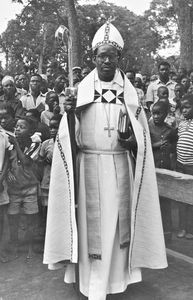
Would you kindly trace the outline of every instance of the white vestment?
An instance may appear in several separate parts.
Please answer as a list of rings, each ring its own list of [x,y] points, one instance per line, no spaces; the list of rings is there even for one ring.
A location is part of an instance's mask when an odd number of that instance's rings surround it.
[[[78,221],[79,243],[79,275],[80,291],[91,300],[105,300],[108,293],[119,293],[124,291],[128,284],[141,280],[141,273],[139,269],[134,269],[130,275],[129,273],[128,263],[129,253],[128,247],[121,249],[118,236],[118,218],[120,198],[117,196],[121,194],[118,190],[117,172],[122,170],[116,170],[116,155],[122,156],[125,167],[130,175],[131,187],[133,183],[133,173],[131,161],[128,152],[123,149],[118,142],[118,134],[117,134],[120,109],[125,110],[125,106],[119,100],[119,104],[96,102],[92,103],[85,111],[81,112],[80,120],[80,124],[77,129],[77,142],[80,149],[78,160],[78,176],[79,180],[78,185]],[[85,169],[84,160],[89,156],[97,155],[97,164],[99,178],[92,178],[98,181],[99,185],[101,212],[101,228],[102,250],[102,260],[92,259],[88,258],[86,211],[86,193],[85,189],[89,188],[85,182]],[[106,89],[117,89],[121,87],[114,85],[101,83],[101,88]],[[114,128],[109,135],[107,127],[109,121],[110,128]],[[67,269],[65,280],[69,282],[69,274]],[[128,201],[131,201],[131,196],[128,194]],[[108,99],[111,100],[111,94]]]
[[[112,83],[103,83],[98,79],[97,71],[93,70],[78,86],[77,113],[78,118],[76,132],[77,143],[80,149],[77,159],[77,188],[76,192],[78,203],[78,236],[75,221],[75,210],[73,198],[73,178],[68,135],[65,130],[66,126],[66,118],[62,119],[54,151],[51,178],[44,255],[44,263],[49,264],[51,269],[57,267],[57,263],[66,260],[72,262],[66,267],[65,282],[75,282],[75,263],[78,262],[79,268],[79,275],[80,291],[91,300],[105,300],[108,293],[118,293],[124,291],[129,283],[141,281],[141,267],[157,269],[167,267],[167,263],[159,203],[158,192],[151,145],[147,123],[143,109],[139,108],[136,91],[126,77],[118,69]],[[87,225],[86,205],[90,205],[88,194],[92,192],[86,182],[86,178],[92,183],[96,181],[98,188],[97,196],[100,200],[101,260],[89,258],[88,233],[90,229]],[[117,141],[118,116],[121,108],[127,110],[137,142],[137,154],[134,172],[129,151],[124,150]],[[131,205],[130,240],[129,248],[120,248],[119,204],[122,199],[121,194],[125,187],[120,187],[120,177],[124,174],[128,179],[128,200]],[[88,160],[95,160],[95,165],[91,163],[89,168]],[[93,180],[90,174],[96,175]],[[78,237],[78,253],[77,250],[77,235]],[[125,100],[121,102],[121,96]]]

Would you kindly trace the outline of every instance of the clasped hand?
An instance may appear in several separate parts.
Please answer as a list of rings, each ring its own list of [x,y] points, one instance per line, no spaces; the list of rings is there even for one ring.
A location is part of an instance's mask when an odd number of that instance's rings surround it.
[[[76,97],[72,95],[69,95],[65,97],[64,109],[66,113],[74,111],[76,107],[77,98]]]

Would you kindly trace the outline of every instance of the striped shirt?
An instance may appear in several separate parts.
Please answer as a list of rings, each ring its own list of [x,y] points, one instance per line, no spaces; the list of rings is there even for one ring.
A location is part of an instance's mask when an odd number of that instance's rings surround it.
[[[178,134],[177,151],[177,161],[183,164],[189,165],[193,165],[193,119],[189,119],[191,120],[184,120],[180,122],[178,130]]]

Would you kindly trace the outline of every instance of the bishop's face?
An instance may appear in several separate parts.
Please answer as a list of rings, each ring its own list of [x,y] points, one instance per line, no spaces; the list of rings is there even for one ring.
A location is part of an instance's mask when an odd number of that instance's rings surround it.
[[[115,72],[118,65],[119,56],[116,48],[110,45],[106,44],[101,46],[97,49],[97,53],[95,57],[95,62],[98,73],[99,79],[103,81],[111,81],[114,77]]]

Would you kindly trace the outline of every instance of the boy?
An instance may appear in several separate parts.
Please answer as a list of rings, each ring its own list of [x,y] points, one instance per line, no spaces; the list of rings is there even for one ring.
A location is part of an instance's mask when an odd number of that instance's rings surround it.
[[[59,99],[57,93],[53,91],[51,91],[46,94],[46,98],[45,102],[47,105],[49,109],[42,112],[41,115],[41,122],[44,123],[49,126],[50,121],[52,117],[56,114],[56,115],[60,113]]]
[[[58,114],[60,115],[56,115],[51,118],[49,127],[50,129],[50,134],[51,138],[47,140],[42,143],[39,155],[40,162],[43,162],[43,177],[41,183],[41,201],[44,220],[46,224],[47,207],[48,203],[48,198],[50,179],[50,175],[54,145],[55,141],[57,132],[58,132],[59,126],[62,116],[62,115]]]
[[[0,103],[0,127],[1,129],[9,134],[13,134],[14,132],[15,122],[16,124],[14,111],[13,109],[9,104],[5,103]]]
[[[9,135],[9,141],[13,146],[13,150],[10,151],[10,172],[13,176],[12,178],[8,177],[8,192],[10,203],[8,209],[8,215],[10,230],[10,237],[14,253],[17,258],[18,252],[18,231],[20,208],[23,207],[23,212],[26,216],[27,230],[26,234],[28,245],[28,250],[27,259],[30,259],[32,256],[32,243],[34,224],[35,224],[34,217],[38,213],[37,192],[38,181],[36,175],[37,168],[35,161],[37,159],[40,147],[40,144],[32,142],[31,137],[36,130],[36,123],[32,119],[25,117],[18,119],[16,124],[15,133],[15,137]]]
[[[175,163],[174,159],[176,135],[175,130],[173,129],[164,121],[167,115],[168,111],[168,104],[161,101],[161,99],[153,105],[152,112],[152,118],[149,122],[150,135],[152,144],[153,153],[154,157],[155,167],[159,168],[172,169]],[[172,233],[171,232],[171,203],[168,198],[160,197],[160,203],[163,223],[164,233],[165,238],[166,242],[171,240]]]
[[[158,100],[162,98],[163,99],[168,99],[169,97],[169,91],[167,87],[165,86],[160,86],[157,91],[157,94]]]
[[[179,124],[178,131],[177,154],[177,166],[176,171],[183,173],[193,175],[193,94],[187,94],[182,97],[181,101],[181,111],[184,118]],[[186,237],[188,239],[193,239],[193,207],[187,204],[179,203],[179,221],[180,229],[177,235],[178,238]]]
[[[9,202],[9,198],[7,192],[7,186],[5,180],[5,178],[7,174],[8,165],[8,161],[7,152],[10,145],[6,133],[0,129],[0,262],[4,263],[8,261],[8,259],[4,251],[4,247],[2,242],[4,225],[4,216],[6,212],[7,206]]]

